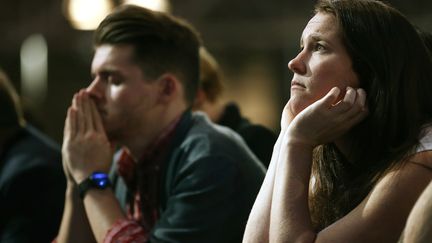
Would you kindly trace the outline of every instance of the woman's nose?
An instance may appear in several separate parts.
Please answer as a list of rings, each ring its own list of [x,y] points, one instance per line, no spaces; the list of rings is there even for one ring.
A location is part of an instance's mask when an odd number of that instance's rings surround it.
[[[293,72],[299,74],[305,74],[307,70],[306,67],[306,66],[303,60],[304,59],[303,54],[301,51],[297,56],[288,63],[288,68]]]

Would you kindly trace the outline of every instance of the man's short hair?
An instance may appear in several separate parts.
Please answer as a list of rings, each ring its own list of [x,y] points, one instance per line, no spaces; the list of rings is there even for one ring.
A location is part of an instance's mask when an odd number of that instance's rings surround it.
[[[96,47],[105,44],[131,44],[134,48],[134,61],[141,66],[145,76],[149,78],[157,78],[165,72],[170,72],[176,75],[180,80],[184,87],[187,104],[192,104],[195,97],[198,86],[199,66],[199,56],[198,52],[201,41],[198,32],[189,24],[185,21],[165,13],[153,11],[140,7],[132,5],[123,5],[116,9],[103,20],[95,32],[94,43]]]
[[[22,108],[20,102],[19,97],[13,86],[4,71],[0,70],[0,129],[6,129],[19,126],[24,124],[24,118]]]

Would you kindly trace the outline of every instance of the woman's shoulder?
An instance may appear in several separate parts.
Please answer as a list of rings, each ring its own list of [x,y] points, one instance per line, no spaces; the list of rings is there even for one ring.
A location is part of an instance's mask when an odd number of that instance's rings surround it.
[[[423,127],[419,140],[419,144],[416,150],[417,154],[419,152],[428,151],[432,150],[432,123],[430,123],[424,126]]]
[[[418,145],[414,153],[407,158],[407,162],[421,166],[431,171],[432,172],[432,123],[425,125],[422,130],[422,132],[420,136]]]
[[[408,163],[423,167],[431,172],[432,172],[432,150],[426,150],[418,152],[417,152],[412,155],[407,159],[407,163]]]
[[[432,123],[430,123],[423,126],[421,133],[419,137],[419,141],[415,149],[415,151],[406,158],[406,162],[410,164],[420,166],[431,171],[432,173]]]

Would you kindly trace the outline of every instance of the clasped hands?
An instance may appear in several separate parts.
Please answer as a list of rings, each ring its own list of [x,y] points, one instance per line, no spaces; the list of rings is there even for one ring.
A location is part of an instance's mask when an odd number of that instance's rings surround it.
[[[62,147],[63,167],[69,183],[80,183],[94,171],[100,171],[108,173],[111,165],[113,151],[104,129],[102,121],[95,104],[84,89],[74,95],[71,106],[68,109],[64,130],[63,146]]]
[[[340,92],[340,88],[334,87],[322,98],[307,107],[296,116],[292,114],[289,100],[285,107],[282,116],[281,125],[287,139],[295,143],[313,147],[333,141],[344,134],[361,121],[368,115],[368,111],[366,103],[366,92],[362,89],[355,89],[348,87],[344,96],[339,102],[338,99]]]

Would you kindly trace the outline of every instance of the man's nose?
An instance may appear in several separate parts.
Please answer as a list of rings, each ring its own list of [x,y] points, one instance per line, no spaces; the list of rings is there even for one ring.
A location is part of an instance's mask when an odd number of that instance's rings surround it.
[[[86,89],[86,91],[89,95],[91,98],[96,99],[98,100],[103,99],[104,91],[104,85],[99,78],[95,78],[91,83]]]

